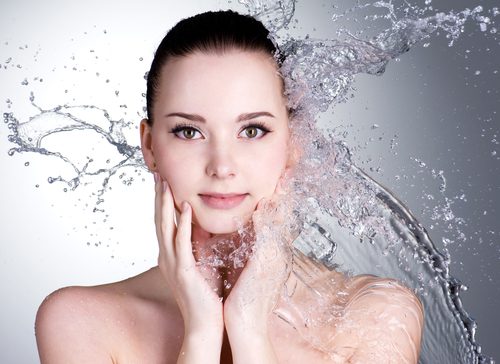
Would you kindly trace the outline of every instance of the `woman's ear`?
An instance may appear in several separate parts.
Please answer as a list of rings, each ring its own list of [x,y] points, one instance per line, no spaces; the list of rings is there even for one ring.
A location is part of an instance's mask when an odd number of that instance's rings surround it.
[[[141,148],[144,160],[146,165],[150,171],[157,171],[157,166],[153,152],[152,143],[152,128],[149,124],[147,119],[143,119],[140,123],[140,132]]]

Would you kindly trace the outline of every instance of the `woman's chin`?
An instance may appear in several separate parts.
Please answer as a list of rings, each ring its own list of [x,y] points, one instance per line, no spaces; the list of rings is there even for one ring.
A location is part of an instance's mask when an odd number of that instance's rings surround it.
[[[217,219],[213,218],[203,219],[200,220],[196,219],[195,222],[199,227],[208,233],[216,235],[226,234],[230,234],[235,232],[243,226],[249,221],[251,215],[246,218],[238,217],[228,217],[224,216]]]

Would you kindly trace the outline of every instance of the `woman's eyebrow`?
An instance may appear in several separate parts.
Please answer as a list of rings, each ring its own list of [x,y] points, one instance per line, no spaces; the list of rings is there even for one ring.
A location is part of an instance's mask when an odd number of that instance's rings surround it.
[[[237,121],[238,122],[249,120],[262,116],[266,116],[274,118],[275,116],[272,114],[268,112],[264,111],[260,111],[260,112],[247,113],[239,115]]]
[[[198,122],[205,123],[206,121],[203,117],[197,114],[192,114],[180,112],[173,112],[175,113],[170,113],[164,116],[167,118],[170,117],[175,117],[175,116]],[[265,111],[261,111],[259,112],[245,113],[238,116],[237,121],[238,122],[240,122],[253,119],[258,117],[265,116],[271,117],[274,118],[275,116],[269,112]]]
[[[175,113],[170,113],[166,115],[165,114],[165,118],[172,117],[179,117],[187,119],[192,121],[196,121],[204,123],[207,121],[201,116],[196,114],[191,114],[179,112],[173,112]]]

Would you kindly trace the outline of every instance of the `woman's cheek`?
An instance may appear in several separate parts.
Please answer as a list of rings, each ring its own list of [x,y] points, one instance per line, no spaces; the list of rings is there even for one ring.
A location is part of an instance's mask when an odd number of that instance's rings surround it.
[[[278,156],[278,157],[271,159],[267,160],[271,163],[266,163],[266,166],[260,169],[260,173],[259,178],[262,182],[262,190],[265,191],[263,197],[270,197],[274,194],[282,176],[285,169],[286,163],[286,159],[283,157]]]

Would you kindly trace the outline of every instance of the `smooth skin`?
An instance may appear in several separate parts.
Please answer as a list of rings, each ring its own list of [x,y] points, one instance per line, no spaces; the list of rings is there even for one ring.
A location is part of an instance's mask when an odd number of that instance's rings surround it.
[[[282,281],[275,279],[275,274],[282,270],[275,264],[263,264],[266,253],[280,251],[273,248],[273,244],[268,244],[260,249],[250,258],[232,290],[223,304],[217,293],[217,287],[211,287],[208,282],[213,282],[213,271],[207,267],[198,268],[192,250],[191,233],[192,211],[187,201],[183,203],[177,229],[174,224],[175,207],[167,181],[158,181],[160,176],[156,175],[156,209],[158,213],[156,217],[157,234],[160,247],[159,267],[175,299],[183,317],[185,334],[178,363],[214,363],[219,362],[224,330],[226,329],[233,353],[234,361],[240,363],[252,363],[261,362],[278,363],[268,332],[269,317],[277,301],[280,288],[287,276],[282,275]],[[255,289],[249,291],[255,281],[259,282],[259,299],[254,299]],[[248,350],[248,344],[253,340],[258,348],[255,352]],[[277,260],[275,253],[266,255],[275,257],[271,263],[283,262],[282,258]],[[266,202],[261,201],[259,208]]]
[[[155,175],[155,222],[159,248],[158,266],[123,281],[91,287],[65,287],[50,294],[39,307],[35,325],[41,364],[102,363],[406,363],[417,363],[423,326],[423,309],[415,295],[396,281],[369,276],[360,276],[347,280],[342,274],[318,268],[318,279],[308,284],[317,290],[333,282],[345,294],[330,301],[324,312],[340,312],[314,331],[315,344],[311,344],[301,314],[318,302],[312,290],[293,274],[288,273],[276,241],[267,241],[255,246],[255,251],[243,268],[226,267],[215,271],[205,262],[211,253],[210,245],[219,239],[231,237],[237,241],[236,220],[260,228],[258,216],[266,205],[276,203],[281,179],[286,171],[293,166],[289,145],[288,120],[281,82],[275,65],[266,54],[235,51],[221,55],[196,53],[167,64],[163,71],[152,128],[144,119],[141,123],[141,144],[146,165]],[[204,204],[199,194],[208,191],[248,193],[247,198],[237,208],[217,211]],[[287,300],[280,295],[283,286],[293,287],[294,295]],[[272,131],[266,134],[260,129],[246,123],[259,121]],[[171,132],[180,123],[189,123],[190,127]],[[204,121],[192,120],[194,115],[202,116]],[[273,116],[257,114],[264,110]]]

